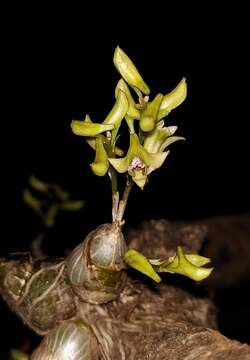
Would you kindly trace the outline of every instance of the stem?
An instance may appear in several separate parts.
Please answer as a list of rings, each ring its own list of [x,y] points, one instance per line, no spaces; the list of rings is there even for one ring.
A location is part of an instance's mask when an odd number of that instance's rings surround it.
[[[117,217],[119,200],[118,186],[116,170],[110,165],[109,171],[108,173],[110,178],[112,195],[112,217],[113,223]],[[106,149],[107,153],[110,158],[114,157],[112,141],[112,134],[109,132],[107,132],[106,140],[107,139],[106,145]]]
[[[127,203],[131,190],[133,186],[133,182],[130,176],[127,176],[127,179],[123,194],[122,200],[120,200],[118,209],[117,220],[122,223],[123,216],[126,208]]]
[[[119,196],[118,188],[117,183],[117,175],[115,169],[111,166],[110,165],[109,174],[111,184],[112,198],[112,218],[113,222],[116,220],[118,212]]]
[[[114,194],[117,193],[118,190],[116,189],[118,188],[117,181],[117,176],[116,172],[112,166],[110,166],[109,172],[111,184],[112,198]]]

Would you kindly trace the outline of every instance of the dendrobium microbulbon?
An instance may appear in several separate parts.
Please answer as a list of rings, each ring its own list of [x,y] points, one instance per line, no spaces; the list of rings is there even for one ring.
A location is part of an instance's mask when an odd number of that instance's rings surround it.
[[[165,95],[159,93],[151,100],[149,96],[150,90],[134,64],[121,48],[117,47],[114,53],[113,62],[121,77],[115,87],[115,102],[111,110],[102,123],[93,123],[87,114],[84,121],[73,120],[71,126],[73,132],[77,135],[84,136],[87,142],[95,152],[95,158],[90,166],[94,174],[101,177],[108,175],[111,181],[112,197],[112,221],[120,227],[124,222],[123,217],[129,195],[134,183],[143,189],[153,171],[161,167],[169,153],[168,146],[179,140],[185,140],[184,137],[174,135],[178,126],[165,126],[164,118],[184,101],[187,95],[187,86],[186,81],[184,77],[173,90]],[[196,254],[185,254],[182,248],[178,245],[176,255],[167,259],[147,259],[144,255],[133,249],[127,250],[122,256],[127,265],[148,276],[158,283],[161,279],[158,273],[165,272],[182,274],[196,281],[200,281],[209,276],[213,269],[204,267],[210,260]],[[129,132],[129,149],[125,152],[118,147],[119,137],[122,132],[125,120],[127,125],[127,135]],[[126,180],[122,196],[120,196],[118,181],[118,173],[126,175]],[[130,93],[131,87],[134,93]]]

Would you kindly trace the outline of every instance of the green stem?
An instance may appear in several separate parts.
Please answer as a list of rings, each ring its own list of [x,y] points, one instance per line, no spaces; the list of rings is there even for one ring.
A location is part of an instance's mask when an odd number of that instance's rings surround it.
[[[110,181],[111,185],[112,199],[112,217],[113,223],[117,217],[118,209],[119,198],[118,187],[117,174],[115,169],[110,165],[109,172]],[[112,141],[112,136],[109,132],[107,135],[106,139],[107,139],[105,146],[107,153],[110,158],[114,157]]]
[[[118,189],[117,179],[117,175],[115,170],[111,165],[110,167],[110,180],[111,184],[112,198],[113,196],[113,195],[117,193]]]
[[[130,176],[127,176],[127,179],[123,194],[122,198],[119,203],[118,211],[117,220],[122,223],[123,216],[126,208],[127,203],[131,190],[133,186],[133,182]]]

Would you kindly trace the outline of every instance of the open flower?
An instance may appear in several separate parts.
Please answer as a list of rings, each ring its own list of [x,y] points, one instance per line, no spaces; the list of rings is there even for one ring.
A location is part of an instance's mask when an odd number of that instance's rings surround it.
[[[147,135],[144,142],[144,147],[146,151],[152,154],[160,153],[164,153],[164,150],[171,144],[177,141],[181,140],[185,140],[185,138],[184,137],[176,136],[172,136],[178,128],[175,126],[164,127],[164,121],[159,121],[154,130],[147,134]],[[150,166],[147,173],[150,174],[155,168]]]
[[[162,165],[168,154],[168,152],[152,153],[148,152],[140,143],[138,138],[136,134],[130,134],[130,145],[126,156],[122,158],[118,159],[109,158],[109,161],[114,168],[120,173],[128,172],[132,178],[135,183],[136,183],[142,190],[146,182],[149,169],[157,169]]]
[[[160,273],[162,272],[177,273],[183,275],[192,279],[196,281],[200,281],[203,280],[209,276],[213,270],[213,267],[209,268],[202,267],[209,263],[211,259],[195,254],[185,254],[181,246],[177,246],[177,254],[167,260],[162,260],[158,259],[154,260],[149,260],[155,271]]]

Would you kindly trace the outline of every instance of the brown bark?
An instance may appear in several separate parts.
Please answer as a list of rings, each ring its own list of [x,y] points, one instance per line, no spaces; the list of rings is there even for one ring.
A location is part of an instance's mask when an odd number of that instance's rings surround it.
[[[186,250],[191,252],[200,251],[205,256],[211,258],[216,269],[212,274],[204,283],[214,288],[219,288],[232,286],[250,277],[250,213],[239,215],[221,216],[190,222],[178,222],[170,223],[164,220],[156,221],[152,220],[148,222],[143,223],[140,229],[129,231],[128,236],[130,240],[131,246],[141,250],[149,257],[165,257],[174,255],[176,245],[182,245]]]
[[[160,286],[145,284],[130,278],[126,287],[118,300],[101,306],[88,304],[80,307],[81,315],[91,326],[98,340],[102,359],[112,359],[161,360],[166,359],[177,360],[210,359],[217,360],[250,359],[250,346],[226,338],[216,330],[216,309],[210,300],[196,297],[179,287],[167,285],[168,278],[175,275],[169,275]],[[234,217],[211,219],[193,223],[170,223],[164,220],[145,222],[140,229],[131,231],[127,235],[131,247],[138,249],[151,258],[173,256],[176,246],[180,244],[189,252],[199,251],[205,239],[207,242],[206,251],[219,257],[221,252],[217,250],[219,244],[209,246],[209,242],[217,241],[221,244],[232,246],[232,242],[246,252],[248,248],[247,241],[250,237],[249,226],[249,215],[242,217]],[[247,261],[240,260],[244,263],[236,277],[233,273],[227,284],[234,282],[241,277],[247,267]],[[210,285],[220,286],[224,280],[216,276],[210,281]],[[223,268],[219,272],[229,275],[234,271]],[[233,259],[228,258],[228,262],[222,265],[231,267]],[[228,238],[227,234],[231,234]]]
[[[98,347],[100,351],[100,360],[162,360],[166,359],[179,360],[209,359],[214,360],[243,360],[250,359],[250,346],[228,339],[218,332],[216,321],[217,310],[211,301],[200,291],[192,293],[194,289],[201,289],[203,284],[211,289],[234,285],[250,273],[249,257],[250,253],[250,214],[245,215],[221,217],[192,222],[169,222],[165,220],[143,222],[140,228],[127,232],[126,237],[131,248],[138,249],[150,258],[167,258],[174,255],[178,245],[182,246],[186,253],[199,252],[212,258],[216,268],[210,279],[204,282],[200,287],[194,286],[194,282],[184,278],[179,282],[180,277],[170,274],[166,275],[160,285],[156,285],[144,276],[132,270],[128,270],[128,277],[126,285],[118,299],[103,305],[95,305],[80,301],[76,297],[76,305],[77,313],[73,316],[83,318],[93,331],[98,342]]]

